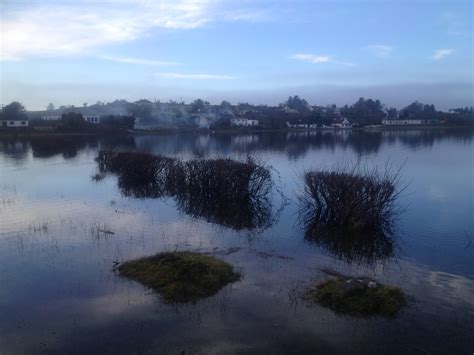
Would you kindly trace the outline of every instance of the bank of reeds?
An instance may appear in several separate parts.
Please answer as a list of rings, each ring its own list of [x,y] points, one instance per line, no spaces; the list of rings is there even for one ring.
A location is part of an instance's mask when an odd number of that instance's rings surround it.
[[[135,152],[122,152],[100,151],[96,160],[98,164],[99,171],[102,173],[110,172],[118,175],[118,184],[121,190],[125,195],[142,198],[149,197],[159,197],[170,194],[173,189],[174,180],[173,175],[175,160],[170,158],[158,155],[152,155],[147,153]]]
[[[124,194],[140,198],[170,196],[174,197],[180,210],[193,216],[204,218],[209,221],[231,227],[235,229],[252,229],[262,227],[271,222],[271,205],[270,196],[272,185],[272,180],[270,170],[249,158],[245,161],[220,158],[214,159],[194,159],[186,161],[146,153],[101,151],[96,159],[100,173],[109,172],[118,175],[118,184]]]
[[[182,211],[193,216],[202,217],[211,222],[231,226],[236,229],[251,229],[263,226],[270,221],[271,215],[270,191],[272,186],[271,172],[265,167],[258,164],[249,157],[246,161],[238,161],[230,159],[195,159],[182,163],[181,174],[181,179],[177,178],[176,198],[178,206]]]
[[[331,171],[306,171],[303,176],[305,185],[301,198],[300,217],[305,228],[305,237],[327,247],[330,251],[347,260],[372,261],[378,258],[391,256],[393,252],[393,244],[390,238],[393,220],[395,215],[395,201],[400,191],[399,186],[399,171],[394,171],[387,166],[383,171],[355,165],[351,167],[338,167]]]

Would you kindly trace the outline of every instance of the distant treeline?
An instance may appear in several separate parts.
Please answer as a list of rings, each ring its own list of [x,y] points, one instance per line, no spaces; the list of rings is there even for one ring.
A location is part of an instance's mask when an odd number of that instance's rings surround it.
[[[304,99],[297,96],[292,96],[278,106],[256,105],[241,103],[234,105],[227,101],[214,105],[201,99],[188,103],[171,101],[166,103],[158,101],[154,102],[144,99],[131,103],[124,100],[117,100],[107,104],[99,102],[89,106],[85,103],[83,107],[67,106],[55,108],[53,104],[49,104],[46,111],[26,112],[24,106],[17,101],[3,107],[0,116],[1,120],[23,120],[30,116],[30,126],[54,126],[58,129],[84,129],[90,126],[84,118],[90,116],[99,117],[100,126],[124,129],[157,127],[170,128],[190,128],[223,129],[231,128],[231,118],[243,118],[258,120],[258,129],[286,129],[289,123],[308,124],[321,126],[339,122],[346,118],[356,127],[361,127],[382,124],[382,120],[429,120],[436,124],[449,125],[474,125],[474,114],[473,107],[453,108],[448,112],[438,111],[433,104],[424,104],[416,101],[399,110],[385,105],[379,100],[361,98],[351,105],[338,106],[332,105],[323,106],[311,105]],[[46,122],[42,118],[49,115],[61,117],[60,122]]]
[[[59,120],[47,121],[41,118],[30,119],[29,122],[30,126],[45,127],[49,127],[59,131],[79,131],[104,128],[119,129],[134,129],[135,117],[128,115],[106,115],[99,117],[96,122],[91,122],[87,121],[83,114],[78,112],[70,111],[71,112],[62,113]],[[24,121],[28,120],[28,116],[24,106],[18,102],[13,102],[3,107],[0,113],[0,121]]]
[[[121,129],[134,129],[135,117],[131,116],[121,116],[119,115],[115,116],[111,115],[99,117],[98,122],[94,123],[88,122],[81,113],[69,112],[67,113],[63,113],[59,122],[57,122],[58,129],[63,130],[84,130],[94,128],[94,126],[99,125],[99,127],[107,127]],[[44,122],[35,122],[39,125]]]

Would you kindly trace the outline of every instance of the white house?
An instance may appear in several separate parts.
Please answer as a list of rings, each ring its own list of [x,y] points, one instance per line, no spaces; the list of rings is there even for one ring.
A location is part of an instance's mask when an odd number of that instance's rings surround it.
[[[347,118],[343,118],[343,121],[340,123],[330,125],[335,128],[348,129],[352,128],[353,125],[349,121]]]
[[[232,118],[231,121],[231,125],[234,126],[242,126],[244,127],[257,126],[259,125],[259,121],[245,118]]]
[[[95,115],[85,115],[83,116],[85,120],[85,121],[91,123],[95,124],[99,124],[100,123],[100,119],[99,116]],[[56,121],[61,120],[61,115],[45,115],[41,117],[43,120],[50,121]]]
[[[54,121],[61,120],[61,116],[59,115],[45,115],[40,118],[46,121]]]
[[[1,122],[1,127],[4,128],[17,128],[28,127],[29,125],[29,124],[28,120],[4,120],[2,121]]]
[[[427,120],[421,120],[417,119],[407,120],[408,119],[402,120],[398,119],[394,120],[390,120],[384,120],[382,121],[382,125],[389,126],[394,126],[415,125],[426,125],[435,124],[439,122],[438,120],[429,119]]]
[[[99,124],[100,122],[99,116],[83,116],[84,118],[87,122],[95,124]]]
[[[313,123],[314,124],[304,123],[293,123],[287,122],[287,126],[288,128],[301,129],[315,129],[317,128],[317,124]]]

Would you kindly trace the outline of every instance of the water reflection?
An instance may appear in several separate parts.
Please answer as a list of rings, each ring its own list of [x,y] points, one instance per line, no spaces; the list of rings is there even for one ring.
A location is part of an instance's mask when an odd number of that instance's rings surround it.
[[[395,243],[392,235],[381,231],[357,232],[338,229],[320,230],[322,229],[314,229],[312,225],[305,225],[305,239],[328,250],[334,256],[349,263],[364,264],[372,264],[376,262],[390,258],[394,256],[394,249]]]
[[[414,129],[410,130],[338,131],[279,132],[265,133],[267,132],[231,135],[227,134],[193,134],[150,136],[121,136],[99,137],[58,136],[26,137],[0,137],[0,152],[19,163],[26,158],[28,150],[32,151],[34,157],[48,158],[60,155],[67,159],[75,157],[82,150],[90,148],[125,150],[137,150],[147,152],[158,152],[166,155],[189,154],[193,156],[208,156],[216,153],[223,154],[244,153],[260,151],[268,151],[283,152],[291,159],[297,159],[306,155],[308,151],[325,149],[331,151],[338,149],[351,150],[357,155],[377,154],[384,145],[400,144],[414,150],[425,147],[430,147],[440,141],[447,140],[454,140],[469,144],[473,138],[472,130],[466,129]]]
[[[45,136],[41,137],[32,137],[29,141],[34,158],[50,158],[59,155],[66,159],[71,159],[77,156],[79,151],[89,148],[96,148],[98,144],[97,138],[89,137],[54,137]]]
[[[337,149],[349,150],[359,156],[377,154],[383,146],[400,144],[414,150],[425,147],[429,147],[443,140],[454,140],[469,143],[472,139],[472,131],[455,129],[438,130],[384,130],[362,131],[322,131],[257,133],[230,135],[222,134],[185,135],[175,136],[163,136],[158,139],[144,136],[136,138],[137,149],[150,152],[160,152],[161,154],[172,155],[185,153],[195,156],[208,156],[216,153],[225,154],[245,153],[258,151],[279,152],[283,153],[292,161],[303,157],[311,150],[324,150],[333,151]]]
[[[229,353],[244,352],[267,353],[469,353],[473,348],[474,305],[472,299],[474,290],[472,196],[472,132],[414,130],[373,132],[304,132],[219,135],[215,134],[86,138],[90,143],[77,142],[75,159],[69,159],[74,148],[66,147],[65,151],[47,149],[50,158],[35,158],[30,138],[0,138],[0,351],[7,354],[68,353]],[[183,213],[197,215],[197,219],[184,217],[166,198],[126,198],[118,191],[116,178],[107,178],[98,185],[88,179],[98,165],[93,159],[100,149],[120,151],[146,151],[186,161],[199,157],[229,156],[241,160],[249,153],[255,154],[281,174],[281,189],[291,200],[279,219],[256,238],[245,238],[233,228],[223,228],[205,221],[217,218],[213,206],[200,207],[199,199],[188,211],[179,206]],[[347,158],[352,159],[371,153],[375,164],[383,165],[390,155],[397,163],[409,157],[403,172],[403,180],[413,180],[403,201],[408,205],[392,238],[343,234],[336,239],[323,234],[299,233],[294,226],[297,208],[294,192],[299,191],[295,173],[302,167],[313,167]],[[117,278],[112,270],[114,261],[130,260],[162,251],[179,249],[212,252],[234,247],[240,251],[219,257],[237,266],[244,276],[243,282],[233,285],[206,302],[189,308],[169,308],[138,284]],[[370,276],[383,283],[400,286],[414,302],[397,319],[389,322],[377,319],[360,321],[338,316],[329,310],[290,303],[290,292],[303,283],[321,280],[325,277],[320,270],[328,267],[344,274]],[[113,230],[113,235],[93,235],[91,228]],[[118,181],[125,190],[131,188],[125,181]],[[147,194],[129,190],[129,196]],[[269,257],[265,255],[281,255],[289,258]],[[172,199],[180,204],[174,191]],[[374,260],[384,260],[381,266]]]
[[[28,155],[29,149],[28,139],[20,139],[9,137],[0,138],[0,155],[12,161],[17,165],[22,165],[26,159]]]

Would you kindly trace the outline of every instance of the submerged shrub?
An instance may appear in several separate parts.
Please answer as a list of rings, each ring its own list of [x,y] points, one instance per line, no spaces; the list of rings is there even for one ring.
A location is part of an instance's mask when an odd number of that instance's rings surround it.
[[[175,163],[173,159],[157,155],[157,156],[146,153],[136,152],[119,152],[101,151],[96,159],[100,172],[110,172],[118,175],[118,184],[121,190],[126,196],[141,197],[160,197],[169,194],[173,183],[171,179],[170,173]]]
[[[356,278],[341,276],[326,281],[309,289],[306,294],[307,299],[320,305],[331,309],[339,314],[363,317],[375,316],[394,317],[406,304],[405,296],[399,288],[380,284],[373,280],[366,278]]]
[[[171,196],[176,199],[178,209],[191,216],[204,218],[208,221],[231,227],[238,230],[259,228],[267,226],[271,223],[272,208],[270,196],[272,181],[270,170],[249,158],[245,161],[238,161],[230,159],[195,159],[183,162],[176,159],[144,153],[114,152],[107,152],[101,151],[96,159],[100,172],[111,172],[118,175],[118,184],[124,194],[136,197],[154,197]]]
[[[377,259],[393,255],[393,242],[391,238],[392,223],[395,215],[394,203],[399,192],[397,191],[398,173],[391,173],[389,169],[381,173],[377,169],[369,170],[356,166],[352,168],[340,168],[333,171],[309,171],[304,174],[305,187],[301,198],[300,217],[305,229],[305,238],[322,245],[338,256],[349,261],[360,261],[371,262]]]
[[[213,159],[209,160],[199,159],[191,160],[182,164],[182,177],[176,189],[176,196],[178,207],[184,212],[193,216],[202,217],[209,221],[232,227],[236,229],[251,229],[263,226],[270,222],[271,214],[270,192],[272,183],[270,171],[249,158],[243,162],[230,159]]]
[[[120,265],[118,268],[119,273],[123,276],[139,282],[152,289],[161,295],[166,302],[171,303],[183,303],[193,301],[214,295],[223,287],[240,279],[240,274],[234,271],[233,267],[229,264],[210,255],[202,254],[191,252],[166,252],[143,258],[126,262]]]

